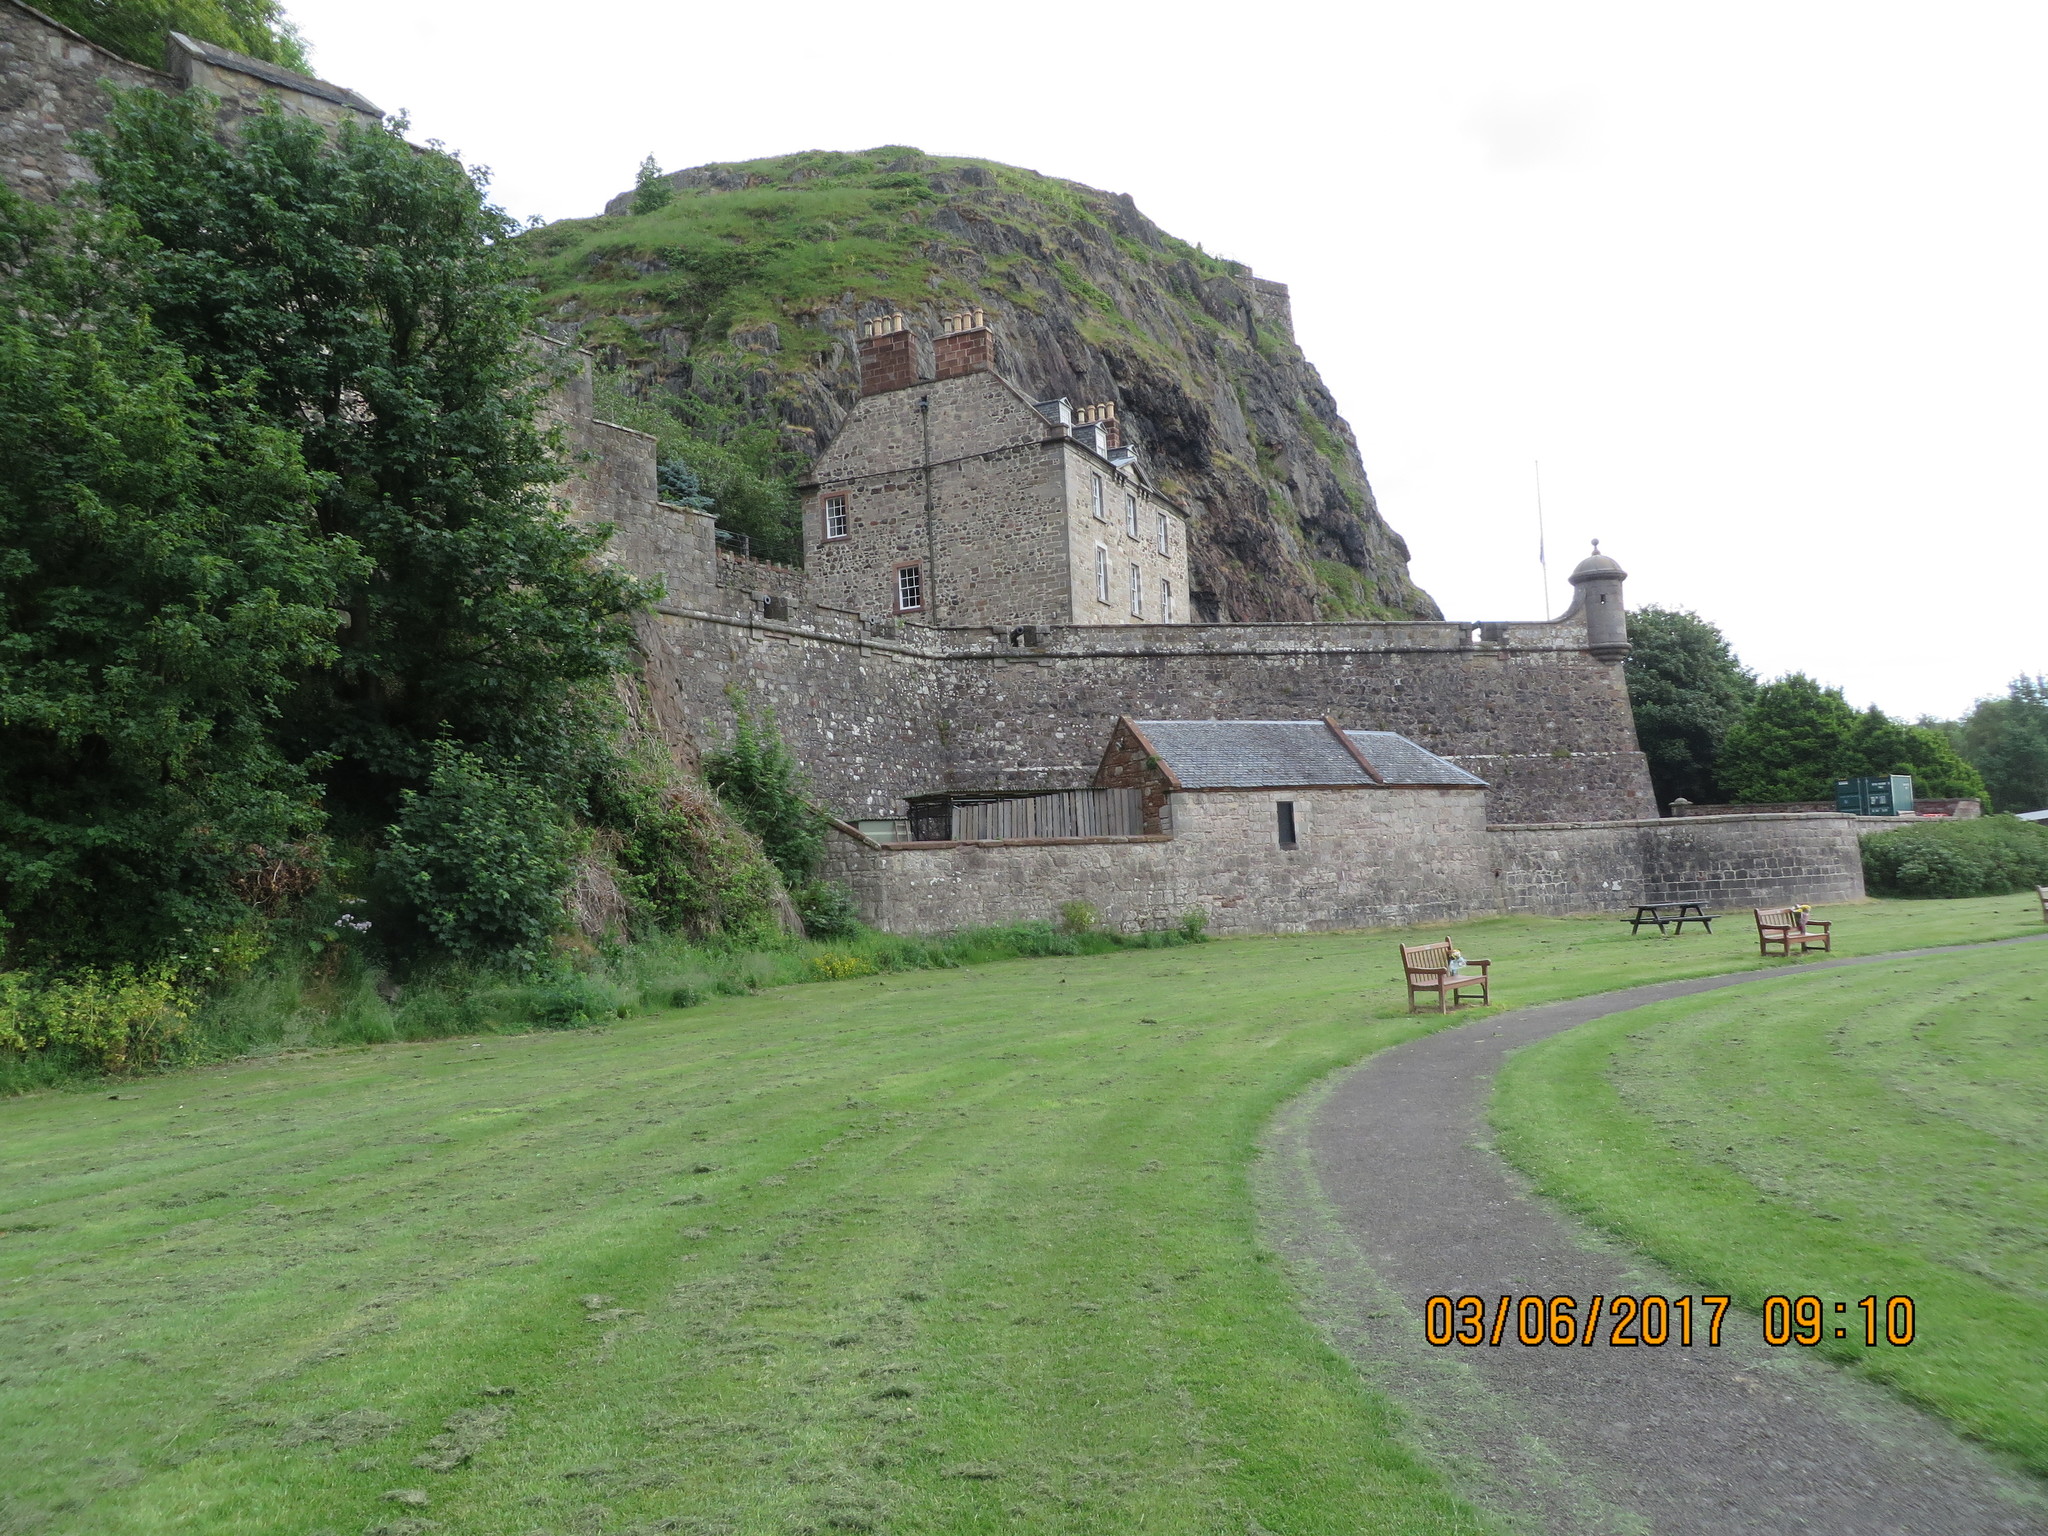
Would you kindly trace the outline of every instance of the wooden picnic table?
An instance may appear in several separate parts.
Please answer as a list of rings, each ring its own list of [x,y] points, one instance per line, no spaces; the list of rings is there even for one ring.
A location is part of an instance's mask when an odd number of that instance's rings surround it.
[[[1673,932],[1682,932],[1684,925],[1689,922],[1697,923],[1711,933],[1714,915],[1705,913],[1701,903],[1694,902],[1638,903],[1634,917],[1629,920],[1632,937],[1645,925],[1655,924],[1661,935],[1666,935],[1667,923]]]

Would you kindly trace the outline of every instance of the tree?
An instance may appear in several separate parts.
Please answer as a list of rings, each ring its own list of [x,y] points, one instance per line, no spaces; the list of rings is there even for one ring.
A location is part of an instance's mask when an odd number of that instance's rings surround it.
[[[2048,677],[2023,675],[2012,682],[2006,697],[1981,700],[1957,729],[1959,751],[1983,776],[1993,805],[2000,811],[2017,812],[2048,808]]]
[[[309,70],[303,43],[275,0],[44,0],[40,10],[124,58],[155,68],[163,68],[166,33],[173,30],[301,73]]]
[[[1628,615],[1628,629],[1632,650],[1624,668],[1639,743],[1646,756],[1656,797],[1664,807],[1680,796],[1699,803],[1716,800],[1715,765],[1723,739],[1756,694],[1755,677],[1740,664],[1717,627],[1688,611],[1646,607]]]
[[[298,438],[256,410],[249,380],[221,374],[199,380],[122,290],[119,275],[147,255],[117,223],[38,210],[0,189],[0,900],[14,961],[56,966],[155,959],[195,933],[232,924],[244,911],[233,895],[236,877],[281,855],[317,828],[316,789],[274,738],[281,707],[305,674],[334,660],[339,592],[366,569],[350,538],[319,528],[314,509],[323,482],[303,465]]]
[[[630,211],[636,215],[651,213],[667,206],[674,199],[675,191],[673,184],[667,181],[654,156],[649,154],[639,166]]]
[[[559,471],[535,415],[549,379],[527,330],[530,302],[508,242],[516,228],[456,159],[407,145],[398,128],[345,123],[336,131],[275,112],[248,120],[232,140],[219,136],[203,96],[123,95],[102,134],[81,136],[105,201],[132,221],[151,252],[135,271],[136,294],[210,389],[251,380],[253,404],[295,433],[306,465],[321,478],[316,513],[323,534],[353,540],[368,558],[339,599],[347,615],[335,664],[306,671],[286,706],[279,740],[294,762],[321,763],[328,810],[345,833],[375,838],[397,816],[403,792],[424,790],[445,743],[469,748],[488,769],[547,785],[551,801],[566,805],[606,748],[609,681],[628,664],[628,615],[642,600],[630,576],[591,561],[605,535],[569,524],[550,501]]]
[[[1724,736],[1716,772],[1721,791],[1733,803],[1777,803],[1832,800],[1834,780],[1853,771],[1852,741],[1860,720],[1838,689],[1828,688],[1796,672],[1759,688],[1752,704]]]

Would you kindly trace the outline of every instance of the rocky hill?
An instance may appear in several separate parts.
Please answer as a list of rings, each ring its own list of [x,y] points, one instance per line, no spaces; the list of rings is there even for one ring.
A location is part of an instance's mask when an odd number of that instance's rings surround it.
[[[1293,337],[1286,289],[1159,230],[1128,198],[1003,165],[891,147],[859,153],[816,152],[674,172],[667,206],[633,214],[634,193],[620,194],[599,218],[558,222],[525,236],[553,330],[597,350],[643,400],[722,397],[759,425],[772,423],[790,460],[816,455],[858,397],[853,338],[857,319],[899,308],[921,329],[962,303],[983,306],[998,339],[998,367],[1038,397],[1113,402],[1164,486],[1194,511],[1194,598],[1198,614],[1241,621],[1438,616],[1434,602],[1410,580],[1405,544],[1380,517],[1351,431]]]

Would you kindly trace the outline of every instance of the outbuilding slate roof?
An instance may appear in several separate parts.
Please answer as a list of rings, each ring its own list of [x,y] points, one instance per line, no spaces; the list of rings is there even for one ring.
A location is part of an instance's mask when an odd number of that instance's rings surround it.
[[[1483,786],[1485,781],[1421,747],[1411,740],[1393,732],[1348,730],[1344,733],[1357,745],[1387,784],[1429,784]]]
[[[1325,722],[1316,720],[1137,720],[1132,722],[1179,783],[1186,789],[1337,786],[1433,784],[1483,786],[1484,782],[1405,738],[1390,732],[1345,732],[1380,776],[1377,782]]]

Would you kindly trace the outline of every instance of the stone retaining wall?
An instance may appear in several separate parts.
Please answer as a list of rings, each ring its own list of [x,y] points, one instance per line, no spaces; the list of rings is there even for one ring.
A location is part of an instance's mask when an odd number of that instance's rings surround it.
[[[1697,901],[1736,920],[1746,907],[1854,901],[1864,896],[1853,818],[1828,814],[1486,827],[1481,790],[1436,790],[1263,791],[1172,796],[1170,837],[876,845],[844,834],[832,839],[826,874],[848,885],[866,921],[889,932],[919,933],[1028,920],[1056,921],[1065,902],[1087,901],[1109,926],[1128,931],[1170,927],[1192,909],[1206,913],[1212,933],[1237,934],[1418,925],[1513,913],[1631,912],[1638,901]],[[1274,844],[1272,801],[1294,801],[1302,847],[1289,853]]]

